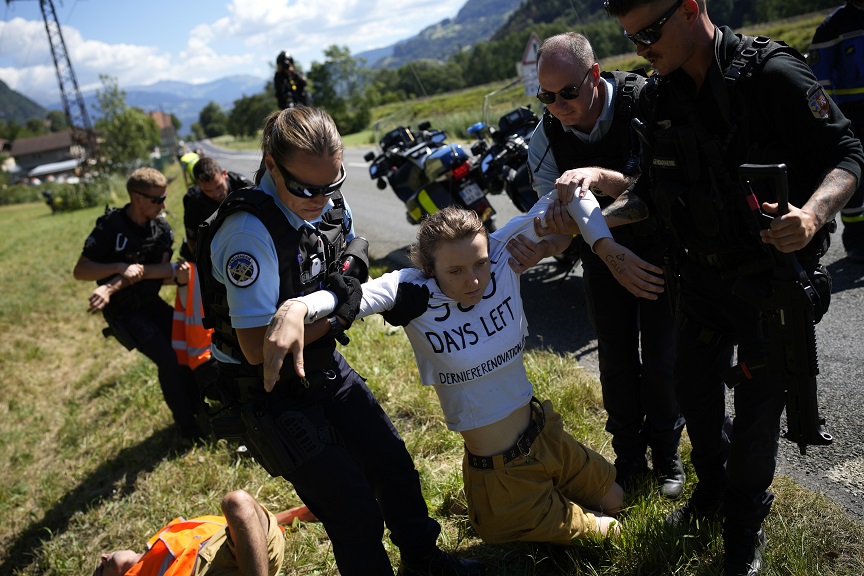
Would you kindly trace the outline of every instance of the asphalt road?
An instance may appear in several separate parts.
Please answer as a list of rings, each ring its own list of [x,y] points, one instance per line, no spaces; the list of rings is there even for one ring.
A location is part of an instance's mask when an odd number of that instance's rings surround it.
[[[864,339],[864,266],[846,263],[838,232],[833,238],[834,244],[823,262],[829,269],[833,278],[833,296],[829,312],[817,327],[820,372],[819,381],[820,412],[827,420],[835,443],[826,447],[809,447],[805,456],[800,455],[797,446],[782,439],[780,445],[778,474],[789,476],[810,489],[828,495],[852,516],[864,520],[864,421],[860,390],[864,383]],[[531,329],[529,346],[544,347],[563,354],[572,354],[582,367],[597,375],[596,340],[587,318],[580,267],[570,273],[560,271],[550,259],[524,274],[523,297]],[[356,232],[370,241],[370,257],[395,263],[406,262],[405,249],[414,239],[415,228],[406,221],[404,207],[390,189],[378,190],[368,176],[367,163],[362,159],[367,149],[346,149],[344,162],[349,176],[343,190],[354,215]],[[251,177],[260,162],[260,152],[227,152],[204,143],[200,146],[225,168]],[[501,224],[518,213],[506,195],[490,197]]]

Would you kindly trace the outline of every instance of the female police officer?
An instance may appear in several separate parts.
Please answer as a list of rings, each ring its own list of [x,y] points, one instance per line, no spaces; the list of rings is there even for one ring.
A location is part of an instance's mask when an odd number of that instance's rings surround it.
[[[229,408],[227,417],[213,419],[216,435],[239,437],[271,475],[285,477],[325,527],[332,542],[336,561],[342,576],[392,574],[392,567],[381,541],[385,521],[401,554],[400,574],[470,575],[486,573],[480,562],[453,558],[435,546],[441,525],[430,518],[420,490],[419,477],[400,437],[364,382],[335,349],[334,331],[306,350],[307,374],[303,380],[289,373],[266,392],[260,374],[265,334],[277,307],[288,298],[328,288],[340,295],[339,315],[352,320],[359,302],[359,283],[343,279],[336,266],[354,234],[350,211],[339,191],[345,177],[341,139],[331,118],[323,111],[307,106],[275,112],[265,122],[262,140],[263,161],[256,175],[257,188],[232,193],[203,227],[198,257],[207,322],[214,327],[213,353],[220,367],[219,386]]]

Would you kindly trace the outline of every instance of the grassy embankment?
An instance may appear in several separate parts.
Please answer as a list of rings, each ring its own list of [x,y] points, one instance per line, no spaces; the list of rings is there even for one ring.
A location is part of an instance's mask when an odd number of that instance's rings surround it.
[[[269,477],[252,460],[239,458],[221,441],[191,448],[177,439],[152,366],[145,358],[101,337],[102,319],[86,315],[86,299],[93,286],[72,280],[71,269],[101,208],[54,215],[41,203],[0,207],[0,260],[4,269],[16,271],[0,280],[3,297],[0,301],[0,354],[0,472],[0,574],[70,576],[90,573],[100,550],[128,548],[140,550],[148,537],[172,517],[215,513],[222,493],[244,487],[273,511],[299,503],[289,484]],[[445,430],[434,393],[418,385],[411,352],[402,333],[371,319],[352,328],[352,342],[343,352],[365,377],[404,437],[420,471],[430,512],[445,526],[440,542],[445,549],[485,559],[499,575],[654,574],[719,575],[721,549],[718,526],[709,526],[697,537],[676,536],[664,530],[662,520],[675,505],[657,498],[649,486],[630,495],[622,519],[625,534],[614,541],[590,540],[567,548],[535,544],[485,545],[476,538],[464,513],[459,466],[462,448],[457,435]],[[864,525],[846,517],[831,501],[778,477],[774,489],[779,497],[767,522],[769,575],[859,575],[864,573]],[[611,458],[598,383],[580,370],[572,357],[532,349],[526,353],[527,369],[540,397],[552,399],[572,434]],[[336,573],[327,537],[319,524],[303,524],[289,529],[285,574],[323,575]],[[169,220],[176,231],[182,229],[182,185],[177,178],[170,187]],[[174,288],[164,288],[163,296],[172,302]],[[122,205],[126,194],[120,187],[115,202]],[[399,552],[387,542],[395,563]],[[167,173],[178,176],[176,164]]]

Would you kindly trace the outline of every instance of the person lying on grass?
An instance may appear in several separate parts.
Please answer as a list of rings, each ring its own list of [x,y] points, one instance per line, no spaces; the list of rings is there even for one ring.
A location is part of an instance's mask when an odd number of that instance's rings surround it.
[[[174,576],[276,576],[284,562],[284,535],[280,525],[291,524],[295,518],[302,521],[317,521],[305,505],[287,510],[274,515],[265,509],[249,494],[242,490],[235,490],[225,495],[221,503],[223,516],[203,516],[188,520],[178,517],[149,539],[147,552],[141,553],[130,550],[119,550],[101,555],[93,576],[141,576],[153,574],[168,574]]]

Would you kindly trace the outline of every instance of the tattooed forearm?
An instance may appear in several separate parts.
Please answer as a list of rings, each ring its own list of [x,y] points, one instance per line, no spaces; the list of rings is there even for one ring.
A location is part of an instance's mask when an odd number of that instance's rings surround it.
[[[626,190],[612,203],[601,211],[606,219],[609,226],[615,226],[627,224],[648,218],[648,209],[646,204],[637,196]]]
[[[835,168],[827,174],[820,185],[814,192],[802,209],[812,212],[815,216],[820,227],[834,218],[843,207],[855,191],[858,184],[854,175],[840,168]]]

